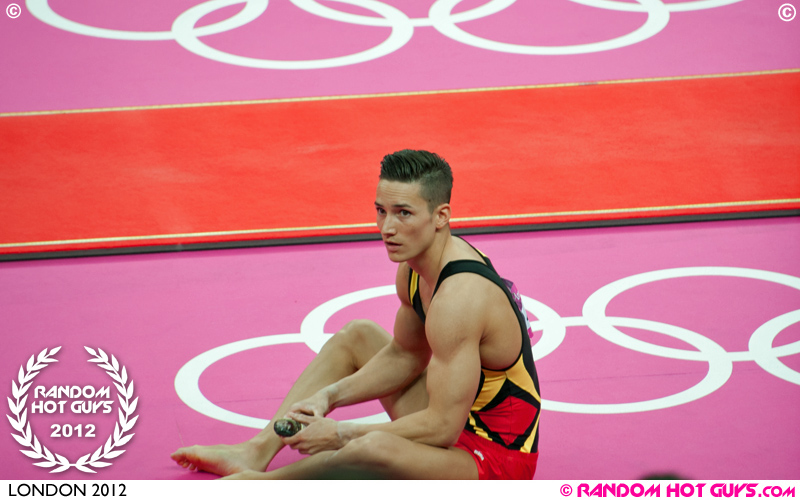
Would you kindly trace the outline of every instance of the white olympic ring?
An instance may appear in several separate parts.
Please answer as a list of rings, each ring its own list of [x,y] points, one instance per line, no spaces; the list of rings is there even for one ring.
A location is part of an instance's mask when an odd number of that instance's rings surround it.
[[[173,32],[176,36],[176,41],[186,49],[194,53],[215,61],[246,67],[283,70],[316,69],[351,65],[375,59],[390,54],[405,45],[413,35],[413,28],[407,16],[395,8],[374,0],[334,0],[338,2],[356,5],[372,10],[378,14],[394,21],[389,38],[377,46],[357,54],[327,59],[300,61],[289,61],[258,59],[229,54],[212,48],[200,41],[194,31],[196,23],[204,16],[220,8],[244,2],[248,4],[253,0],[211,0],[187,10],[173,22]]]
[[[67,19],[53,11],[46,0],[26,0],[27,8],[35,18],[54,27],[73,33],[100,38],[135,41],[156,41],[173,40],[192,53],[221,63],[261,69],[288,70],[321,69],[357,64],[380,58],[399,50],[412,38],[415,28],[432,26],[447,37],[467,45],[499,52],[529,55],[560,55],[589,53],[617,49],[641,42],[657,34],[667,26],[671,13],[714,8],[735,3],[743,0],[693,0],[666,4],[661,0],[637,0],[633,3],[616,0],[569,0],[590,7],[609,10],[648,13],[647,21],[633,32],[613,39],[599,42],[566,46],[535,46],[519,45],[484,39],[461,29],[455,24],[479,19],[499,13],[514,4],[517,0],[488,0],[480,6],[457,13],[451,12],[463,0],[434,0],[427,18],[410,18],[400,10],[377,0],[330,0],[363,8],[376,13],[379,17],[366,16],[340,11],[313,0],[290,0],[297,7],[319,17],[350,24],[392,28],[389,37],[376,46],[358,53],[325,59],[309,60],[276,60],[260,59],[231,54],[214,48],[201,41],[200,37],[218,34],[238,28],[255,20],[267,11],[269,0],[208,0],[192,7],[178,16],[168,31],[132,31],[111,29],[91,26]],[[244,9],[228,19],[201,27],[195,26],[203,17],[217,10],[241,3],[245,4]]]
[[[631,318],[605,317],[609,324],[653,331],[679,339],[692,345],[708,357],[709,371],[703,380],[691,388],[671,396],[640,402],[608,404],[591,404],[569,403],[546,400],[542,400],[542,407],[548,410],[572,413],[597,414],[612,414],[641,412],[669,408],[690,402],[709,395],[724,385],[732,373],[732,361],[725,356],[726,351],[716,343],[705,337],[689,330],[657,322]],[[573,326],[591,326],[590,321],[585,318],[575,317],[565,317],[558,321],[558,325]],[[547,322],[533,322],[532,326],[536,331],[549,326]],[[662,348],[653,344],[647,344],[656,347],[655,352]],[[612,342],[622,345],[616,340]]]
[[[668,24],[670,15],[668,10],[661,0],[635,0],[647,9],[648,17],[646,23],[630,34],[602,42],[568,46],[529,46],[506,43],[488,40],[468,33],[455,25],[450,18],[452,11],[462,0],[438,0],[430,10],[430,15],[434,20],[434,27],[441,33],[459,42],[481,48],[500,52],[529,55],[559,55],[582,54],[610,50],[627,46],[646,40],[661,31]]]
[[[671,12],[683,12],[709,9],[729,5],[743,0],[693,0],[695,1],[675,2],[665,4],[665,7]],[[600,8],[608,10],[613,10],[629,12],[647,12],[647,9],[641,4],[628,3],[617,0],[570,0],[576,3]]]
[[[685,360],[708,361],[708,358],[695,351],[682,350],[657,346],[629,337],[612,326],[607,320],[605,310],[610,301],[624,291],[649,282],[677,278],[699,276],[722,276],[755,279],[776,283],[800,290],[800,278],[767,271],[728,267],[689,267],[648,272],[628,277],[606,285],[591,295],[584,304],[583,313],[593,331],[607,340],[629,349],[647,354]],[[755,359],[741,351],[727,354],[737,361],[751,361]],[[800,352],[800,341],[782,347],[789,350],[784,355]]]
[[[531,325],[533,331],[542,331],[542,336],[532,348],[537,361],[554,351],[565,339],[567,327],[587,326],[604,339],[630,350],[666,358],[707,362],[709,366],[707,375],[693,387],[672,395],[651,400],[617,404],[585,404],[542,400],[543,409],[552,411],[593,414],[612,414],[651,411],[688,403],[709,395],[724,385],[732,374],[733,362],[754,361],[767,372],[790,383],[800,385],[800,373],[783,364],[778,358],[800,353],[800,340],[778,347],[773,346],[774,340],[785,328],[800,321],[800,310],[788,312],[766,322],[752,333],[746,352],[727,352],[719,344],[700,334],[680,327],[642,319],[605,316],[606,307],[615,296],[644,284],[669,279],[696,276],[720,276],[755,279],[780,284],[800,290],[800,278],[770,271],[728,267],[692,267],[660,270],[630,276],[604,286],[592,294],[584,304],[582,317],[561,317],[551,308],[531,298],[523,296],[523,304],[526,310],[537,318]],[[301,342],[317,353],[333,334],[323,332],[327,321],[338,311],[362,301],[395,294],[395,285],[387,285],[353,292],[330,300],[312,310],[302,322],[299,333],[271,335],[231,343],[210,350],[192,359],[181,368],[175,378],[175,389],[178,395],[189,407],[209,417],[237,425],[259,429],[266,427],[270,421],[228,411],[210,402],[200,391],[199,382],[201,374],[214,363],[233,354],[260,347]],[[615,326],[648,330],[670,336],[692,345],[697,350],[686,350],[664,347],[635,339],[617,330]],[[378,422],[389,421],[385,412],[355,420],[362,422]]]
[[[777,334],[790,325],[800,322],[800,310],[784,314],[769,321],[760,327],[752,334],[748,346],[750,352],[754,352],[753,360],[766,371],[789,382],[800,385],[800,373],[787,367],[777,358],[800,352],[798,345],[800,341],[774,348],[772,344]]]

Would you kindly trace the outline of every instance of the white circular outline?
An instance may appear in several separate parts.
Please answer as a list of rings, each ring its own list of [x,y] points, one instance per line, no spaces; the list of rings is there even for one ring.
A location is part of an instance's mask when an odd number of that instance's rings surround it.
[[[567,413],[602,414],[634,413],[664,409],[688,403],[709,395],[724,385],[732,374],[733,362],[725,355],[725,351],[720,345],[704,336],[690,330],[654,321],[631,318],[615,317],[607,317],[611,324],[657,332],[679,339],[692,345],[702,352],[708,353],[709,370],[705,377],[697,384],[683,391],[664,397],[642,401],[622,403],[571,403],[542,399],[542,409]],[[560,320],[564,326],[589,326],[590,321],[582,317],[565,317]],[[543,322],[536,322],[531,326],[538,330],[547,324]]]
[[[173,22],[172,31],[175,35],[175,40],[185,49],[199,56],[219,62],[246,67],[261,69],[288,70],[299,70],[331,68],[366,62],[388,55],[399,49],[411,40],[414,29],[409,19],[402,11],[375,0],[330,0],[367,8],[386,18],[396,21],[388,38],[376,46],[361,52],[344,56],[312,60],[275,60],[254,58],[231,54],[213,48],[201,41],[196,33],[195,25],[201,18],[217,9],[240,3],[248,3],[255,0],[210,0],[186,10]]]
[[[800,278],[776,272],[734,267],[704,266],[694,267],[673,268],[647,272],[626,277],[608,284],[595,291],[584,303],[582,314],[589,322],[589,327],[598,335],[613,343],[641,353],[686,360],[709,361],[697,352],[659,346],[630,337],[615,328],[605,320],[607,307],[611,300],[623,292],[644,284],[675,278],[709,276],[747,278],[776,283],[800,290]],[[800,352],[800,340],[781,348],[788,353],[792,354]],[[735,360],[753,360],[752,356],[748,359],[747,352],[726,353]]]
[[[671,12],[683,12],[705,10],[730,5],[744,0],[691,0],[691,1],[664,3],[665,7]],[[613,10],[627,12],[644,12],[648,11],[639,4],[635,4],[613,0],[570,0],[570,1],[588,6],[591,6],[608,10]]]
[[[800,344],[800,341],[784,345],[777,348],[773,347],[774,340],[781,331],[790,325],[800,322],[800,310],[796,310],[774,318],[758,328],[751,336],[748,345],[750,351],[756,350],[753,360],[763,369],[769,373],[788,382],[800,385],[800,373],[788,367],[777,358],[800,352],[800,349],[792,348],[792,344]],[[781,354],[774,354],[777,350]]]
[[[539,46],[514,44],[489,40],[467,32],[456,26],[451,20],[453,8],[464,0],[439,0],[431,7],[429,15],[434,21],[433,25],[435,29],[447,37],[464,44],[479,48],[500,52],[525,55],[573,55],[590,53],[616,49],[639,43],[652,37],[664,29],[669,22],[670,13],[661,0],[635,0],[643,7],[647,9],[648,16],[646,22],[640,27],[628,34],[605,41],[563,46]]]

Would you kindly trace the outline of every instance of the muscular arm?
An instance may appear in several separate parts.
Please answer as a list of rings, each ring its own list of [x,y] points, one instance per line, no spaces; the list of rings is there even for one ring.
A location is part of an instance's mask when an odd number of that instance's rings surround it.
[[[398,419],[390,423],[369,425],[346,423],[340,424],[340,433],[348,440],[374,430],[386,431],[414,441],[435,446],[446,447],[454,444],[462,430],[476,393],[480,378],[480,342],[485,323],[485,313],[472,285],[478,277],[469,275],[459,275],[447,279],[439,290],[429,309],[426,324],[426,332],[432,355],[428,368],[427,385],[429,396],[429,406],[424,410]]]
[[[324,388],[312,398],[314,404],[308,406],[306,401],[299,404],[301,412],[319,415],[326,414],[336,408],[382,397],[401,389],[413,381],[426,367],[431,355],[430,348],[425,337],[424,325],[414,311],[408,296],[408,277],[409,269],[407,265],[399,265],[396,281],[397,293],[402,303],[397,313],[394,328],[394,336],[391,342],[378,353],[356,373]]]
[[[430,349],[424,337],[424,327],[411,306],[406,304],[402,304],[396,316],[393,340],[356,373],[343,379],[327,388],[331,396],[330,400],[331,410],[337,407],[350,405],[365,401],[383,397],[403,388],[415,380],[424,369],[430,358]]]

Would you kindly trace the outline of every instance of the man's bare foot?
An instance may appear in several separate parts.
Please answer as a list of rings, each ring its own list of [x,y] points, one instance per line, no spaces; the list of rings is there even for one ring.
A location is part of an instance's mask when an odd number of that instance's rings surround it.
[[[262,480],[268,478],[268,473],[264,472],[248,471],[244,471],[231,475],[222,477],[217,480]]]
[[[195,446],[181,448],[172,454],[171,458],[184,468],[208,472],[222,476],[226,476],[246,471],[264,471],[268,464],[268,460],[261,457],[255,445],[247,442],[241,444],[231,445]]]

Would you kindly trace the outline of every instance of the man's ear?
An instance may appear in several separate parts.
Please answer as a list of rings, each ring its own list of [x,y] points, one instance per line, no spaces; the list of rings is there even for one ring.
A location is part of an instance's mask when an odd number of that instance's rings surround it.
[[[451,216],[451,208],[449,203],[445,203],[438,206],[435,210],[434,214],[436,225],[437,230],[445,227],[449,224]]]

